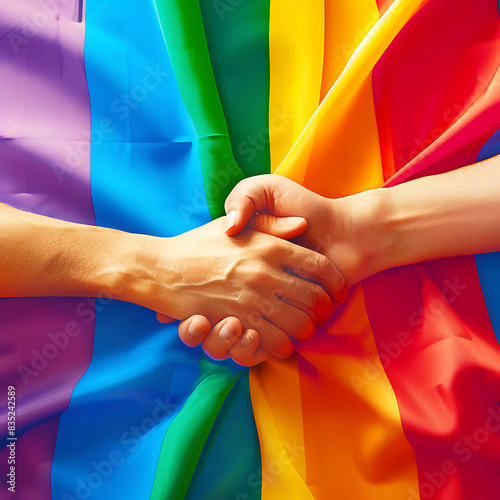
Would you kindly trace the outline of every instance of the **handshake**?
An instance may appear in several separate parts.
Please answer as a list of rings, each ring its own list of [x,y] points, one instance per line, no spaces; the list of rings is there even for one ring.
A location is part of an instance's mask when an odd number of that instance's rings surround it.
[[[167,238],[125,232],[109,228],[73,223],[28,212],[0,203],[1,236],[0,297],[77,296],[97,297],[102,293],[155,310],[161,322],[180,320],[179,336],[189,346],[202,345],[206,353],[215,359],[231,358],[239,364],[253,366],[273,356],[284,360],[294,352],[293,340],[308,341],[339,305],[349,299],[349,287],[382,270],[439,258],[500,251],[500,155],[483,162],[438,175],[419,178],[392,187],[375,189],[337,199],[327,199],[279,175],[256,176],[239,182],[225,202],[226,216],[186,233]]]
[[[286,178],[275,175],[263,175],[244,180],[235,187],[225,202],[226,216],[176,237],[154,241],[154,264],[151,268],[160,270],[161,279],[150,279],[169,286],[156,286],[152,293],[158,303],[147,305],[157,311],[158,320],[165,323],[180,319],[179,334],[182,341],[189,346],[201,345],[209,356],[218,360],[229,358],[242,365],[251,367],[273,356],[280,359],[288,358],[295,350],[292,340],[307,341],[312,339],[316,329],[324,324],[338,306],[348,300],[350,286],[381,269],[382,259],[376,258],[383,254],[387,239],[383,232],[375,232],[375,222],[383,209],[381,189],[339,199],[328,199],[314,193]]]

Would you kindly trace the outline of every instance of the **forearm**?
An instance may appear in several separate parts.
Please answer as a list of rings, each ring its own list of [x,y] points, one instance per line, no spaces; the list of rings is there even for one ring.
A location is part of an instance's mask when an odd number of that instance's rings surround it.
[[[111,293],[124,289],[124,278],[134,266],[134,235],[111,229],[72,223],[25,212],[0,203],[0,297],[46,296],[96,296],[100,293]]]
[[[495,251],[500,250],[500,156],[448,173],[423,178],[393,187],[376,190],[369,195],[375,200],[377,217],[373,219],[373,230],[381,237],[379,247],[373,250],[373,263],[375,271],[408,264],[441,258]]]

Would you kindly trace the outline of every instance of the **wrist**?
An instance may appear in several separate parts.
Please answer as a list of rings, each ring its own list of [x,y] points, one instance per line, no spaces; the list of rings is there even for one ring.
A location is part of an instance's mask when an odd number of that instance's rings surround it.
[[[366,202],[366,207],[367,213],[365,225],[362,229],[362,234],[365,235],[363,248],[367,263],[368,277],[382,271],[399,265],[398,260],[401,248],[401,225],[397,211],[390,188],[379,188],[359,194],[364,197]]]
[[[400,239],[393,201],[387,189],[380,188],[337,199],[330,200],[330,211],[333,215],[330,219],[329,242],[327,255],[343,274],[350,286],[381,271],[395,266],[400,244]]]
[[[182,281],[182,276],[177,275],[175,266],[171,265],[175,258],[173,254],[175,247],[175,238],[162,238],[146,235],[126,233],[116,260],[116,277],[110,281],[115,281],[115,289],[111,292],[115,298],[143,306],[175,318],[175,296],[173,292],[173,286],[175,282]]]
[[[132,262],[130,249],[132,240],[136,236],[122,231],[107,228],[92,226],[74,226],[66,230],[70,232],[75,231],[76,235],[68,235],[68,241],[80,242],[75,245],[77,258],[73,258],[69,255],[69,262],[63,266],[70,270],[72,282],[73,296],[77,293],[94,297],[105,296],[120,299],[126,287],[128,273],[132,268]]]

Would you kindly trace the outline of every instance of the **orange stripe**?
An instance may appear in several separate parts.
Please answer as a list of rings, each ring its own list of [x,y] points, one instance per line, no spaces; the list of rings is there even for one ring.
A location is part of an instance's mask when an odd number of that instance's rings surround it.
[[[377,349],[367,315],[361,286],[353,288],[350,301],[334,319],[329,328],[318,332],[314,341],[304,346],[300,353],[303,357],[299,361],[306,454],[307,483],[316,500],[333,498],[386,500],[405,498],[409,487],[418,488],[418,477],[413,450],[404,436],[397,402],[392,388],[380,363]]]
[[[371,87],[371,72],[378,59],[403,26],[419,8],[421,0],[397,0],[367,34],[351,56],[346,67],[331,88],[297,142],[276,172],[301,183],[306,183],[307,187],[326,196],[337,197],[380,186],[383,180],[380,154]],[[376,15],[377,9],[376,4],[373,0],[371,13],[364,11],[359,21],[351,20],[355,26],[359,26]]]
[[[288,498],[371,498],[375,499],[404,498],[410,486],[418,491],[418,479],[413,452],[403,433],[396,398],[384,371],[379,368],[379,358],[367,315],[361,287],[356,287],[347,306],[337,313],[328,330],[319,331],[315,340],[299,348],[299,356],[284,362],[274,362],[252,369],[249,377],[252,399],[261,445],[264,480],[262,500]],[[327,95],[277,171],[324,195],[341,196],[382,185],[383,180],[380,152],[371,87],[371,70],[383,51],[420,4],[419,0],[396,0],[387,15],[370,30],[378,12],[376,0],[338,1],[328,0],[326,8],[327,31],[324,68],[321,78],[321,96]],[[286,92],[287,78],[276,79],[277,74],[286,75],[278,63],[278,55],[287,53],[279,44],[284,40],[270,34],[271,68],[271,96],[282,95],[281,106],[291,106],[304,95]],[[273,166],[298,133],[294,132],[284,139],[277,134],[271,137],[271,157],[276,150]],[[271,2],[271,27],[280,22],[278,4],[283,5],[283,0]],[[343,47],[345,54],[342,61],[338,59],[340,42],[344,39],[351,47]],[[369,31],[360,44],[355,35]],[[339,20],[344,11],[353,15]],[[331,33],[336,24],[340,25],[338,33]],[[315,87],[311,84],[302,90],[306,92]],[[298,126],[294,115],[291,128]],[[300,43],[289,37],[286,43]],[[270,113],[277,100],[272,98]],[[312,79],[317,83],[317,71]]]

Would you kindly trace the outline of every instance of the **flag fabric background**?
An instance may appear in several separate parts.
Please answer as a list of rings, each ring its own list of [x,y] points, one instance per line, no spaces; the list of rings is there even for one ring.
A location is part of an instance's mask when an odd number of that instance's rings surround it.
[[[18,208],[71,221],[166,237],[183,233],[223,214],[223,201],[234,185],[246,176],[269,173],[286,176],[325,196],[338,197],[458,168],[500,154],[500,8],[497,0],[146,0],[20,0],[14,2],[0,1],[0,200]],[[500,258],[497,253],[438,260],[384,271],[351,288],[351,297],[309,343],[296,343],[297,353],[288,360],[267,362],[248,370],[230,361],[216,362],[179,341],[176,326],[157,323],[154,312],[107,297],[0,299],[1,473],[7,475],[7,386],[16,387],[16,494],[21,500],[130,499],[429,499],[496,499],[500,484]],[[0,498],[11,498],[3,486]]]

